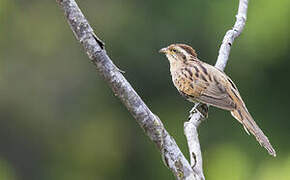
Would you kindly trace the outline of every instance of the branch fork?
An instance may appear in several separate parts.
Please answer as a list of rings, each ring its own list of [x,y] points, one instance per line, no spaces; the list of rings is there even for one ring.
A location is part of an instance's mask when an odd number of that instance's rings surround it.
[[[129,83],[124,77],[121,72],[112,61],[104,49],[104,44],[94,33],[92,28],[74,0],[56,0],[59,5],[63,10],[68,23],[77,39],[82,45],[84,49],[99,73],[111,88],[113,92],[130,112],[150,139],[154,142],[160,151],[162,158],[166,165],[172,172],[178,180],[205,180],[202,167],[202,158],[197,130],[202,121],[207,118],[208,106],[204,104],[200,104],[197,108],[192,111],[188,121],[184,123],[184,132],[187,139],[190,155],[190,164],[186,159],[174,140],[166,130],[161,120],[155,115],[154,115],[142,100]],[[233,43],[235,38],[240,35],[245,25],[248,2],[248,0],[240,0],[238,13],[236,17],[236,22],[233,28],[226,33],[219,51],[219,55],[215,66],[223,71],[226,65],[229,55],[231,46]]]

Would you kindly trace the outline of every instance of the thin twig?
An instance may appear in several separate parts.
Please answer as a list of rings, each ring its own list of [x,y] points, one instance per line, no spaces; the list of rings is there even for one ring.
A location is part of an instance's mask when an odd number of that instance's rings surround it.
[[[199,142],[197,129],[204,118],[207,115],[205,111],[198,109],[197,111],[193,111],[190,115],[189,121],[184,123],[184,132],[187,139],[190,156],[191,162],[192,167],[195,173],[197,173],[200,180],[204,180],[203,170],[202,165],[202,158],[200,146]],[[234,41],[242,32],[244,28],[247,16],[248,0],[240,0],[239,5],[238,12],[236,16],[236,21],[233,28],[227,31],[226,35],[224,37],[222,44],[220,48],[219,53],[215,67],[223,71],[225,69],[229,56],[232,45]],[[205,107],[207,105],[200,105]],[[204,114],[204,116],[201,115]]]
[[[244,28],[247,17],[248,0],[240,0],[239,3],[238,13],[236,16],[236,21],[233,28],[227,31],[226,35],[225,35],[219,51],[219,53],[215,67],[216,67],[221,70],[224,71],[225,68],[228,60],[231,48],[235,39],[236,38],[241,34]]]
[[[77,39],[83,45],[84,49],[99,73],[112,89],[114,93],[122,102],[127,108],[148,136],[157,146],[161,153],[163,159],[165,163],[173,173],[177,179],[195,180],[196,175],[193,171],[189,163],[181,152],[174,139],[169,134],[164,127],[160,119],[152,113],[128,82],[113,63],[104,49],[104,43],[94,34],[93,30],[79,8],[77,4],[74,0],[57,0],[58,3],[63,10],[69,24]]]

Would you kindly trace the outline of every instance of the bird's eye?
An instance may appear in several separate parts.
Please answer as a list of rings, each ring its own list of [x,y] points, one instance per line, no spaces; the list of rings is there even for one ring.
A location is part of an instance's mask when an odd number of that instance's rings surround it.
[[[175,53],[178,51],[175,49],[171,50]]]

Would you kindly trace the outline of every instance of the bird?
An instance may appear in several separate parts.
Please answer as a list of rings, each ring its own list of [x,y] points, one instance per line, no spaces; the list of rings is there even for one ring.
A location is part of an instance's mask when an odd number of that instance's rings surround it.
[[[212,106],[225,110],[230,111],[232,116],[242,124],[246,132],[250,135],[250,133],[254,135],[257,141],[267,150],[269,154],[275,157],[276,155],[275,149],[272,146],[267,137],[259,127],[254,120],[247,109],[235,84],[224,72],[217,68],[198,59],[196,51],[191,46],[184,44],[172,44],[167,47],[163,48],[158,52],[165,54],[168,60],[169,60],[171,77],[174,85],[182,96],[186,98],[189,102],[195,103],[195,107],[200,103]]]

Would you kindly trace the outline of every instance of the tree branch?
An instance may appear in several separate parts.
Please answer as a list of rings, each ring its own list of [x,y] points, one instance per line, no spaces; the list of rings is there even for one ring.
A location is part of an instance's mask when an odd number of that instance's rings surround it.
[[[189,121],[184,123],[184,132],[187,139],[190,156],[191,164],[193,170],[198,176],[199,180],[205,180],[202,167],[202,157],[200,147],[197,130],[200,124],[207,116],[207,105],[201,104],[197,109],[193,109],[190,114]],[[225,69],[229,56],[232,44],[237,37],[241,34],[244,28],[247,16],[248,0],[240,0],[239,5],[238,12],[236,16],[236,21],[233,28],[227,31],[220,48],[219,53],[215,67],[223,71]]]
[[[196,108],[198,109],[192,108],[194,109],[190,113],[189,121],[188,121],[184,123],[184,132],[187,139],[187,141],[189,149],[191,166],[193,170],[197,175],[198,180],[204,180],[205,178],[203,173],[202,162],[202,157],[200,145],[198,137],[198,133],[197,129],[202,121],[206,119],[207,118],[208,106],[204,104],[201,105]]]
[[[130,112],[150,139],[156,144],[161,153],[163,159],[165,163],[173,173],[177,179],[195,180],[196,175],[193,171],[190,165],[180,150],[175,141],[169,134],[164,127],[160,119],[152,113],[128,82],[120,72],[120,71],[113,63],[104,49],[104,43],[94,34],[93,30],[79,8],[74,0],[57,0],[58,4],[63,10],[68,22],[78,41],[83,45],[84,49],[99,73],[112,89],[114,93],[122,102]]]
[[[225,35],[219,51],[219,53],[215,67],[216,67],[221,70],[224,71],[225,68],[228,60],[231,48],[232,45],[235,39],[236,38],[241,34],[244,28],[247,17],[248,0],[240,0],[239,3],[238,13],[237,13],[236,17],[236,21],[233,28],[227,31],[226,35]]]

